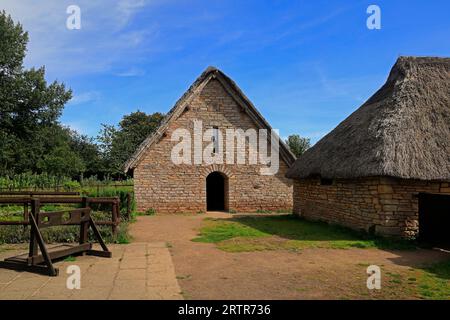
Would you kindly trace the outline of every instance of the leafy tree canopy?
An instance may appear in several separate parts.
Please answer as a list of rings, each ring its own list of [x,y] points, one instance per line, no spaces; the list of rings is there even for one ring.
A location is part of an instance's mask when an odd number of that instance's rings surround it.
[[[137,148],[145,139],[148,136],[156,130],[163,119],[164,115],[160,113],[147,114],[138,110],[128,115],[125,115],[120,122],[118,127],[102,124],[103,127],[98,138],[104,154],[106,165],[109,169],[109,173],[113,175],[121,175],[124,163],[130,158]]]
[[[301,136],[297,134],[294,134],[289,136],[287,140],[285,141],[288,146],[293,154],[297,157],[298,157],[304,153],[305,151],[311,147],[310,139],[308,138],[301,137]]]
[[[48,142],[56,137],[46,136],[52,131],[59,127],[58,120],[62,112],[65,103],[71,99],[71,91],[66,89],[64,85],[55,81],[48,85],[45,79],[45,67],[26,70],[23,65],[28,39],[28,35],[19,23],[15,23],[3,10],[0,14],[0,136],[0,175],[29,171],[39,171],[38,162],[44,154],[52,153],[54,148],[61,147],[57,145],[52,145]]]

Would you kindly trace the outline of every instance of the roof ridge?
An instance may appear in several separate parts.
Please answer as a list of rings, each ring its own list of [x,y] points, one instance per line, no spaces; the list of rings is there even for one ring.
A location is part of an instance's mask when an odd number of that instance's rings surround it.
[[[124,165],[124,170],[127,171],[135,166],[146,150],[162,135],[165,128],[177,112],[177,110],[186,104],[187,100],[192,98],[201,85],[206,85],[205,81],[209,81],[209,77],[213,72],[218,74],[224,79],[228,86],[237,93],[239,100],[243,100],[243,103],[246,104],[248,112],[254,114],[255,118],[268,128],[272,129],[270,125],[259,112],[250,100],[246,96],[234,81],[218,68],[213,66],[208,66],[196,79],[177,101],[173,107],[171,108],[162,121],[159,127],[142,142],[135,152]],[[280,154],[289,167],[294,162],[295,158],[282,139],[279,137],[280,145]]]

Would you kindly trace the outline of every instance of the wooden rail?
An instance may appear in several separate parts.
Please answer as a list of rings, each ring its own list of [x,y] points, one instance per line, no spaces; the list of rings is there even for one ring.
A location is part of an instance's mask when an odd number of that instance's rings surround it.
[[[39,198],[39,204],[82,204],[87,207],[91,204],[111,204],[111,221],[100,221],[95,223],[98,225],[104,225],[111,226],[113,235],[113,238],[117,236],[118,227],[120,223],[120,201],[118,197],[100,197],[96,198],[78,197],[59,197],[44,196]],[[28,197],[0,197],[0,204],[21,204],[24,206],[23,217],[23,221],[0,221],[0,225],[30,225],[29,212],[28,208],[31,204],[34,198]]]
[[[47,191],[0,191],[0,196],[31,196],[29,197],[38,196],[79,196],[81,192],[67,192]]]

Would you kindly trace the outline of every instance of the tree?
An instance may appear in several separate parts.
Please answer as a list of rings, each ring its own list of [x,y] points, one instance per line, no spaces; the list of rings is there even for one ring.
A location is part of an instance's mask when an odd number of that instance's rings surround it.
[[[85,169],[84,174],[86,176],[103,176],[105,168],[99,146],[95,143],[93,138],[78,133],[77,131],[69,130],[70,139],[69,143],[71,150],[75,152],[80,158],[83,161]]]
[[[79,173],[84,171],[85,167],[83,162],[81,158],[66,145],[62,145],[55,148],[38,161],[37,166],[40,169],[44,172],[51,174],[57,177],[74,176]]]
[[[147,114],[139,110],[123,117],[119,124],[118,128],[114,126],[102,124],[103,127],[98,137],[104,157],[104,163],[107,168],[106,170],[109,174],[117,176],[123,175],[122,169],[124,164],[132,155],[138,147],[145,139],[148,136],[156,130],[160,124],[164,116],[163,114],[159,113]]]
[[[1,10],[0,15],[0,135],[1,139],[0,146],[0,175],[29,171],[34,172],[38,171],[37,163],[46,154],[52,153],[55,146],[45,145],[45,141],[49,140],[44,133],[59,126],[58,121],[65,104],[71,97],[71,91],[66,89],[64,85],[53,81],[49,86],[45,79],[45,68],[25,70],[23,65],[28,39],[28,35],[19,23],[15,23],[5,12]],[[59,148],[58,153],[65,149]]]
[[[289,136],[287,140],[285,141],[292,153],[297,157],[298,157],[304,153],[305,151],[311,147],[310,140],[309,138],[304,138],[299,135],[295,134]]]

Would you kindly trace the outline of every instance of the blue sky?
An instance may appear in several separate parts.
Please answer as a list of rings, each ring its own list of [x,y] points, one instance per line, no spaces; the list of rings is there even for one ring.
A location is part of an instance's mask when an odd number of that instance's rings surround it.
[[[274,128],[278,128],[283,137],[295,133],[318,140],[358,107],[384,83],[391,67],[399,55],[423,55],[450,56],[450,2],[442,0],[430,1],[411,0],[369,1],[230,1],[98,0],[94,1],[82,0],[1,0],[0,9],[5,9],[30,32],[29,52],[26,61],[26,67],[46,65],[48,81],[58,80],[64,82],[75,93],[72,101],[66,106],[61,122],[85,134],[96,136],[102,123],[117,124],[123,115],[139,109],[146,112],[167,112],[200,73],[210,64],[218,67],[236,81]],[[66,25],[66,7],[76,3],[81,9],[82,30],[67,30]],[[381,7],[381,30],[369,30],[366,26],[367,8],[371,3]]]

